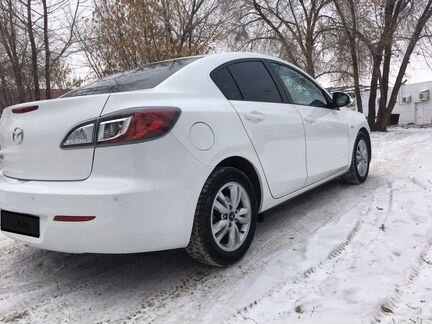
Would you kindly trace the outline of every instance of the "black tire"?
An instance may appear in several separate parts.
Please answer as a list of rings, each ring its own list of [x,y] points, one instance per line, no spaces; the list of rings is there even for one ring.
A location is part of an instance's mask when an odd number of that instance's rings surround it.
[[[214,170],[207,180],[201,192],[196,209],[190,243],[186,248],[186,252],[195,260],[202,263],[214,266],[226,266],[234,263],[243,257],[249,248],[255,233],[257,218],[257,211],[258,205],[254,189],[250,180],[243,172],[236,168],[232,167],[221,167]],[[228,252],[220,248],[216,242],[212,234],[211,223],[213,203],[220,189],[230,182],[235,182],[241,185],[246,191],[250,201],[252,211],[249,230],[242,244],[236,250]]]
[[[341,178],[346,182],[352,184],[360,184],[366,181],[369,173],[369,168],[371,156],[371,150],[370,139],[368,135],[363,132],[359,132],[355,141],[352,156],[351,165],[349,171]],[[366,145],[368,154],[366,174],[362,175],[360,174],[357,165],[357,149],[360,141],[364,141]]]

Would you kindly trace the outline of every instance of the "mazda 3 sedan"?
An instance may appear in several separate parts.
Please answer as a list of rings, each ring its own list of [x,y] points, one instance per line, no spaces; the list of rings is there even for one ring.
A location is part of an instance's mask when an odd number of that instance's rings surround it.
[[[218,266],[230,264],[240,259],[247,251],[254,237],[258,214],[328,181],[340,177],[351,183],[360,184],[367,179],[371,154],[370,132],[363,114],[340,108],[350,103],[350,97],[342,93],[329,94],[304,72],[280,59],[253,53],[227,53],[165,61],[148,65],[137,70],[116,74],[72,91],[59,99],[15,105],[4,110],[0,123],[1,166],[0,187],[1,231],[11,238],[42,249],[73,253],[130,253],[183,248],[196,260]]]

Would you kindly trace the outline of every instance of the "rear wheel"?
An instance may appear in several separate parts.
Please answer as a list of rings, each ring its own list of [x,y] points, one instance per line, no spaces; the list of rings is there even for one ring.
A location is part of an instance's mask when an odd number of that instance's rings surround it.
[[[257,203],[255,193],[252,184],[246,175],[238,169],[231,167],[222,167],[215,170],[208,178],[201,193],[196,210],[191,240],[186,250],[190,256],[199,262],[216,266],[224,266],[238,261],[247,251],[254,236],[257,218]]]
[[[355,142],[352,156],[352,160],[350,168],[347,174],[342,177],[347,182],[353,184],[358,184],[362,183],[367,179],[369,171],[370,157],[369,140],[368,136],[361,132],[360,132],[357,137]]]

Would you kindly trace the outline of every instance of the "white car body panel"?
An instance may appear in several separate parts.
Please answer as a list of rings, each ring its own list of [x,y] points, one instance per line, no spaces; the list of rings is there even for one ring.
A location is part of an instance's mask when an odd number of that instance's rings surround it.
[[[274,198],[280,198],[290,193],[301,189],[305,184],[308,176],[306,168],[306,156],[305,131],[301,117],[294,105],[279,103],[251,102],[246,101],[231,101],[233,106],[239,114],[262,165],[271,191]],[[260,120],[255,121],[253,116],[257,116]]]
[[[296,105],[297,109],[303,118],[306,135],[307,157],[307,166],[308,174],[307,185],[311,184],[326,178],[345,169],[350,161],[352,150],[352,145],[350,148],[349,133],[348,126],[345,118],[345,114],[343,111],[324,108]]]
[[[109,96],[105,94],[88,97],[76,97],[57,100],[48,100],[31,103],[39,107],[36,111],[24,114],[12,114],[12,109],[29,106],[29,104],[17,105],[4,110],[0,123],[0,141],[2,148],[3,160],[2,165],[3,174],[10,177],[26,180],[65,181],[86,179],[91,173],[94,148],[89,148],[74,150],[64,150],[60,148],[60,143],[67,134],[75,125],[100,114]],[[20,146],[13,143],[11,133],[17,128],[25,129],[25,139]]]
[[[361,128],[369,132],[365,118],[360,114],[349,111],[295,106],[287,103],[273,104],[227,100],[209,76],[219,66],[233,60],[248,58],[269,59],[288,63],[265,55],[250,53],[226,53],[206,56],[186,66],[152,89],[90,96],[57,99],[24,104],[6,108],[0,122],[0,138],[3,172],[0,176],[0,209],[24,214],[37,215],[40,219],[40,237],[36,238],[3,231],[5,235],[43,249],[75,253],[133,253],[186,247],[189,243],[197,201],[206,180],[218,164],[230,158],[240,158],[252,166],[259,181],[260,198],[259,205],[262,212],[325,182],[346,173],[350,165],[354,141]],[[178,107],[182,112],[174,127],[167,135],[157,139],[133,144],[79,149],[60,149],[60,143],[73,126],[88,119],[102,117],[127,109],[141,107]],[[54,221],[55,215],[96,216],[93,221],[78,223],[66,223]],[[22,127],[27,134],[22,145],[14,145],[11,141],[11,133],[14,127]],[[18,116],[11,113],[12,108],[29,106],[34,104],[40,107],[38,111]],[[246,119],[245,114],[260,110],[265,116],[265,122],[259,123]],[[312,117],[317,122],[309,125],[303,120]],[[264,113],[262,106],[269,106]]]

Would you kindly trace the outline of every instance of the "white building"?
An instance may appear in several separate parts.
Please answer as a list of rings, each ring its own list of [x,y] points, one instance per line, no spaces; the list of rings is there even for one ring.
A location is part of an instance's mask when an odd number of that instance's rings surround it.
[[[419,125],[428,124],[432,123],[432,81],[413,84],[406,84],[402,85],[398,95],[398,100],[392,114],[399,114],[399,124],[404,124],[413,123]],[[368,111],[369,91],[362,92],[363,111],[366,117],[368,115]],[[377,99],[377,112],[378,114],[379,93]],[[391,90],[390,88],[389,95],[390,97]]]

